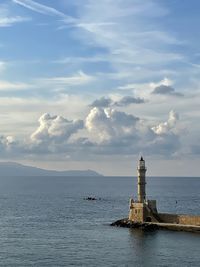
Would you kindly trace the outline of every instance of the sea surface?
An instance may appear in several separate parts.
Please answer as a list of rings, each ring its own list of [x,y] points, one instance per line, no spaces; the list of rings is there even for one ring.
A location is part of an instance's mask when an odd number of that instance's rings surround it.
[[[200,267],[200,234],[177,232],[162,230],[151,232],[146,232],[139,230],[111,227],[110,223],[116,220],[127,216],[129,207],[129,198],[136,195],[136,178],[130,177],[0,177],[0,266],[26,267],[31,266],[98,266],[106,267],[115,266],[132,266],[137,267],[148,266],[152,267],[159,266],[183,266]],[[148,177],[147,182],[147,194],[149,199],[156,199],[159,211],[164,212],[196,214],[200,214],[200,178],[190,178]],[[94,196],[99,199],[95,201],[83,200],[89,196]]]

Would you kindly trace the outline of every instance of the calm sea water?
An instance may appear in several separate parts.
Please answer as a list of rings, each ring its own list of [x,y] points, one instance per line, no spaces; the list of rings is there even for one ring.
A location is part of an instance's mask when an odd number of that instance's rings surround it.
[[[148,266],[200,266],[200,234],[164,231],[146,232],[128,229],[111,227],[108,223],[127,216],[128,212],[129,197],[136,194],[136,179],[128,177],[92,177],[88,178],[52,177],[1,177],[0,182],[0,266],[43,266],[125,266],[133,266],[137,267]],[[149,199],[157,199],[159,210],[163,212],[171,212],[195,214],[200,214],[200,178],[148,178],[147,191]],[[87,201],[83,198],[88,196],[95,196],[102,199],[97,201]]]

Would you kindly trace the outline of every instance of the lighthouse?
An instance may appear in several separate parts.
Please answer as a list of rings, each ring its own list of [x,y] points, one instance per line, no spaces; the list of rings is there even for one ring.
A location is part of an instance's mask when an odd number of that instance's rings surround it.
[[[137,179],[137,187],[138,191],[137,200],[135,200],[132,198],[130,199],[129,208],[129,221],[134,222],[144,222],[149,221],[147,222],[154,221],[154,222],[158,221],[156,213],[157,215],[156,201],[154,200],[150,200],[146,198],[146,170],[145,161],[142,156],[138,162],[137,171],[138,176]]]
[[[171,230],[185,231],[196,232],[200,232],[200,216],[183,215],[176,214],[162,213],[158,213],[156,205],[156,200],[151,200],[146,197],[146,168],[144,159],[141,157],[138,162],[137,169],[137,189],[138,193],[137,198],[130,198],[129,205],[129,213],[127,218],[124,218],[113,223],[110,225],[122,226],[120,227],[136,228],[147,229],[152,230],[160,228]]]
[[[145,191],[146,183],[146,177],[145,179],[146,174],[146,170],[147,170],[145,166],[145,162],[142,156],[139,161],[137,169],[138,177],[138,202],[140,203],[144,203],[146,200],[146,189]]]

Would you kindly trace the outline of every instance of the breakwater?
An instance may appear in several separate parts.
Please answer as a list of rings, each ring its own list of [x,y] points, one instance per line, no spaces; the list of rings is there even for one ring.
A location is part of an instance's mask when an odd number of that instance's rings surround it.
[[[153,231],[161,229],[162,230],[184,231],[189,232],[200,233],[200,225],[191,225],[171,223],[151,222],[133,222],[131,221],[127,218],[122,218],[124,219],[118,220],[110,224],[112,226],[122,227],[127,228],[136,228],[147,231]]]

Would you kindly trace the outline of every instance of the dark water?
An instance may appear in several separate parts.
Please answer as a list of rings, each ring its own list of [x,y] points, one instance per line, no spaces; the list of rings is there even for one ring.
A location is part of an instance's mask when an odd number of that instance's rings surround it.
[[[0,266],[100,266],[133,266],[137,267],[144,266],[200,266],[200,234],[164,231],[147,232],[111,227],[108,224],[117,219],[127,217],[128,211],[129,196],[136,195],[136,182],[133,178],[121,177],[79,178],[51,177],[6,177],[0,179]],[[163,212],[171,212],[195,214],[200,214],[200,178],[148,178],[147,190],[149,198],[158,200],[158,209]],[[97,201],[87,201],[82,198],[93,195],[102,199]]]

